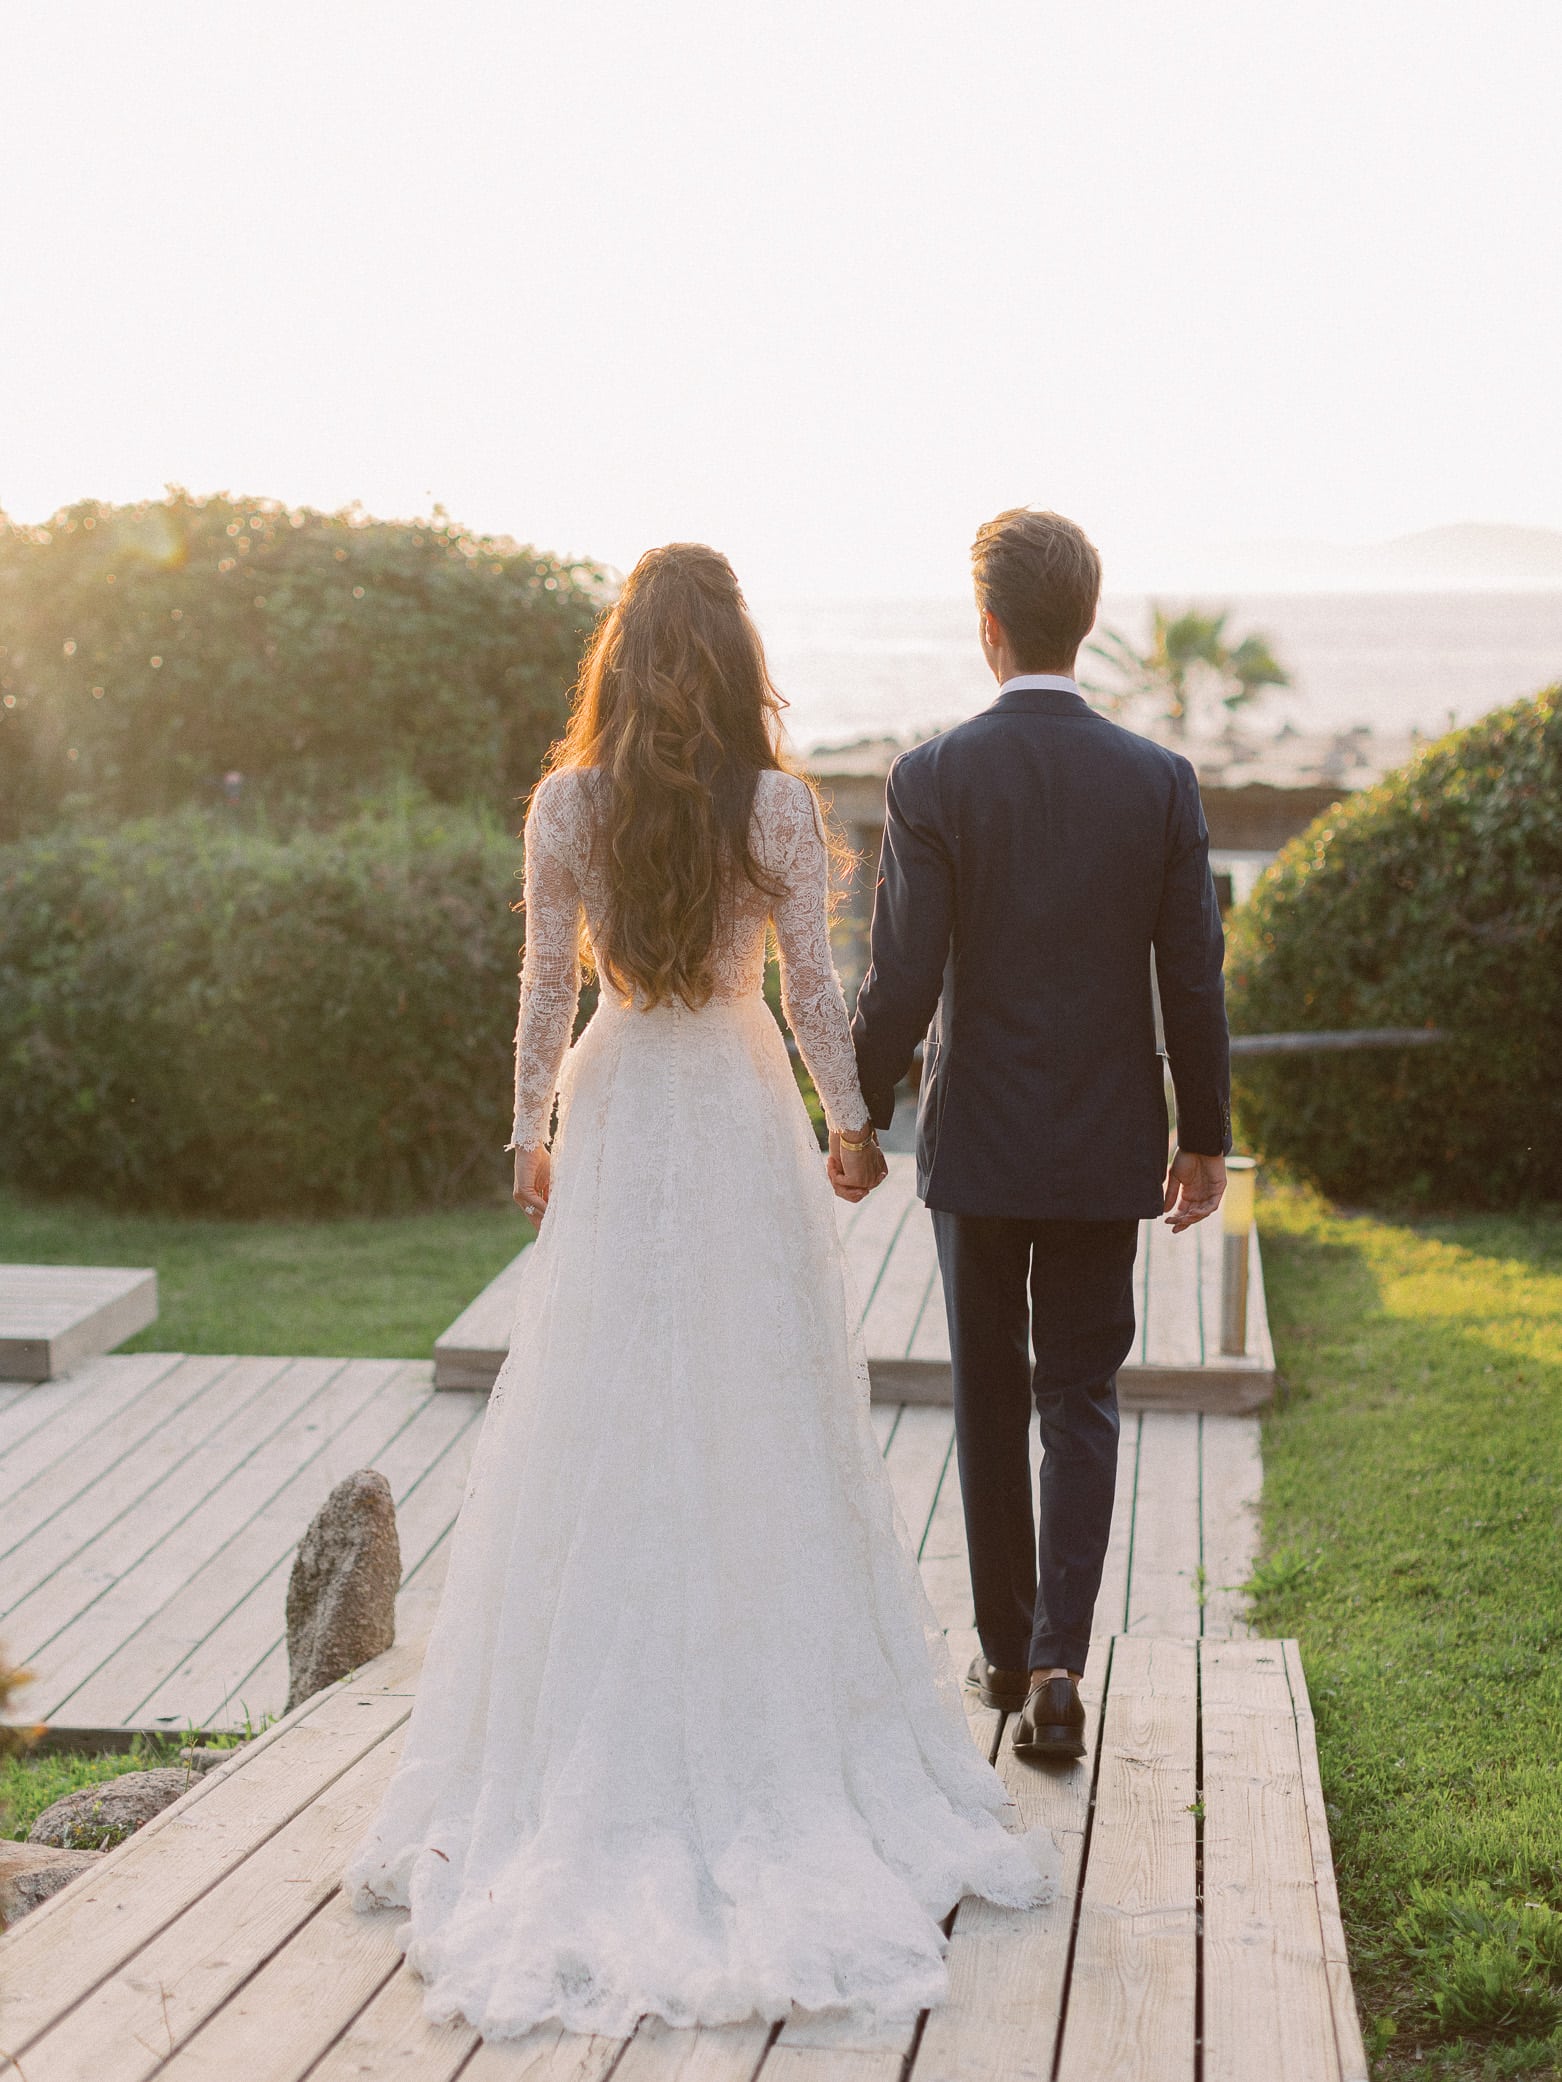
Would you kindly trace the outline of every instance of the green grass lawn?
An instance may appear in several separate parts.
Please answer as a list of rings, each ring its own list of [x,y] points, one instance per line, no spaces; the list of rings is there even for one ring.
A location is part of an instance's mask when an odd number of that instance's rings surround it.
[[[74,1751],[24,1752],[0,1759],[0,1837],[24,1842],[38,1816],[57,1800],[86,1786],[104,1783],[127,1772],[179,1766],[182,1738],[154,1738],[138,1736],[130,1750],[89,1754]],[[202,1733],[194,1739],[204,1745],[231,1747],[228,1739]],[[24,1690],[15,1702],[18,1712],[25,1711],[26,1695]],[[110,1842],[79,1844],[77,1848],[108,1848]]]
[[[1562,1219],[1475,1217],[1403,1224],[1366,1215],[1348,1216],[1295,1189],[1275,1189],[1261,1207],[1271,1322],[1289,1397],[1265,1424],[1264,1541],[1254,1616],[1261,1633],[1299,1636],[1312,1697],[1356,1988],[1378,2076],[1550,2076],[1562,2073]]]
[[[368,1357],[429,1357],[434,1339],[533,1234],[508,1198],[490,1207],[398,1218],[254,1223],[111,1213],[86,1205],[37,1200],[0,1188],[0,1260],[8,1262],[101,1264],[154,1267],[159,1277],[160,1314],[156,1323],[120,1350]]]

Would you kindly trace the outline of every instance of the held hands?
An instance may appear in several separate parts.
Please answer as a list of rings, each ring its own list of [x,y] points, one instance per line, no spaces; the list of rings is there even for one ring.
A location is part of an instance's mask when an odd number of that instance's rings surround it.
[[[826,1175],[837,1196],[850,1203],[859,1202],[887,1176],[887,1163],[875,1140],[869,1140],[865,1146],[855,1149],[843,1145],[839,1132],[831,1130]],[[869,1126],[854,1132],[853,1139],[862,1133],[873,1134]]]
[[[1174,1153],[1165,1183],[1164,1208],[1167,1225],[1178,1234],[1215,1212],[1223,1197],[1226,1181],[1225,1162],[1221,1156],[1203,1155],[1178,1150]]]
[[[535,1149],[515,1151],[513,1199],[539,1229],[548,1203],[551,1186],[551,1155],[544,1146]]]
[[[875,1140],[857,1151],[842,1147],[838,1134],[832,1131],[827,1169],[828,1180],[839,1197],[853,1203],[860,1201],[887,1176],[887,1164]],[[547,1148],[515,1151],[513,1200],[540,1228],[547,1207],[551,1188],[551,1158]]]

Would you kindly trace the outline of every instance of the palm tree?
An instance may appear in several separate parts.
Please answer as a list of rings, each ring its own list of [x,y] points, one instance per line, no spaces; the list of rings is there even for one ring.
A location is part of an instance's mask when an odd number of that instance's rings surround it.
[[[1290,686],[1290,677],[1277,662],[1267,639],[1255,633],[1230,646],[1224,634],[1231,610],[1209,615],[1193,609],[1171,617],[1159,603],[1152,603],[1152,638],[1146,651],[1137,651],[1119,631],[1108,629],[1087,650],[1113,669],[1118,678],[1108,686],[1086,681],[1085,688],[1115,713],[1139,701],[1155,702],[1157,714],[1179,739],[1188,735],[1194,697],[1201,682],[1215,681],[1221,706],[1230,713],[1253,701],[1264,688]]]

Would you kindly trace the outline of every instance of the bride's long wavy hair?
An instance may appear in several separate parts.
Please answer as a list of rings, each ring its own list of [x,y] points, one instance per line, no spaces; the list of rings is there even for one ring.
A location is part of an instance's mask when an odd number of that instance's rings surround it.
[[[709,1000],[714,982],[712,963],[723,882],[736,871],[771,898],[781,895],[753,852],[750,823],[758,774],[765,770],[793,771],[781,750],[780,697],[770,677],[760,636],[727,558],[703,544],[674,543],[646,552],[593,632],[576,684],[568,730],[549,758],[548,769],[597,768],[593,861],[605,869],[606,901],[596,935],[600,977],[627,1000],[639,992],[650,1007],[676,999],[696,1010]]]

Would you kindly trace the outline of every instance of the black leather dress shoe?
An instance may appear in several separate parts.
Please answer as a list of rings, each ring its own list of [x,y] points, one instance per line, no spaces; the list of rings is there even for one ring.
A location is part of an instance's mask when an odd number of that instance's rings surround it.
[[[1085,1714],[1077,1685],[1072,1677],[1050,1678],[1031,1690],[1013,1730],[1013,1754],[1024,1761],[1073,1760],[1085,1755]]]
[[[1002,1712],[1017,1712],[1024,1706],[1029,1682],[1028,1671],[1010,1672],[998,1670],[990,1664],[983,1653],[978,1652],[970,1664],[965,1681],[966,1686],[989,1708]]]

